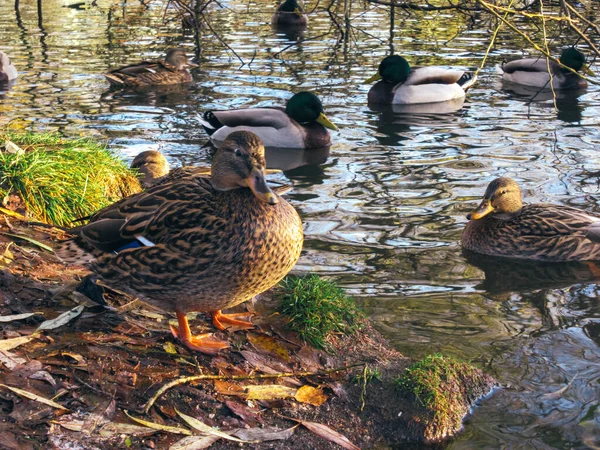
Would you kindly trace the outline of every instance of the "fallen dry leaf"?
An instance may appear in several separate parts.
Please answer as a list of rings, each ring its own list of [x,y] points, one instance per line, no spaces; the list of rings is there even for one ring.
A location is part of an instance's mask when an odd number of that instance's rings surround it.
[[[236,430],[233,434],[242,439],[257,442],[262,442],[276,440],[285,440],[290,438],[294,433],[298,425],[292,427],[287,429],[282,429],[274,427],[242,429]]]
[[[0,340],[0,350],[8,351],[13,349],[19,346],[29,342],[36,337],[32,335],[30,336],[23,336],[15,338]]]
[[[143,426],[125,423],[115,423],[111,422],[103,425],[99,431],[100,436],[109,436],[125,434],[129,435],[142,436],[147,436],[153,434],[158,431],[145,426]]]
[[[61,314],[57,317],[53,319],[42,322],[36,330],[36,332],[43,330],[48,330],[55,329],[62,326],[67,324],[70,321],[81,314],[84,310],[84,306],[80,305],[72,309]]]
[[[4,387],[21,396],[52,407],[63,410],[68,410],[67,408],[53,401],[31,392],[20,389],[3,384],[0,384],[0,387]]]
[[[128,411],[124,410],[125,415],[132,420],[145,426],[156,430],[169,432],[171,433],[189,435],[193,434],[188,430],[183,428],[164,425],[136,418],[130,415]]]
[[[226,400],[225,403],[228,408],[236,415],[241,418],[245,422],[252,427],[256,427],[259,423],[263,424],[264,422],[258,411],[252,409],[245,404],[240,403],[236,401]]]
[[[279,385],[252,385],[244,387],[247,395],[247,400],[269,400],[286,398],[295,396],[296,390],[298,389]]]
[[[348,438],[327,426],[322,424],[288,417],[285,418],[292,420],[299,423],[308,429],[315,434],[325,439],[335,443],[339,445],[348,450],[361,450],[360,448],[351,442]]]
[[[200,450],[205,449],[209,447],[220,438],[218,436],[210,435],[208,436],[189,436],[182,439],[176,442],[169,447],[169,450]]]
[[[236,384],[225,381],[219,380],[214,380],[214,384],[215,390],[219,393],[226,395],[230,395],[245,396],[246,392],[244,388]]]
[[[7,351],[0,349],[0,362],[10,370],[14,370],[18,366],[27,363],[27,360]]]
[[[44,313],[32,312],[31,313],[27,313],[19,314],[14,315],[0,316],[0,322],[8,322],[20,320],[30,317],[37,314],[37,315],[41,315]]]
[[[199,420],[191,416],[185,414],[175,409],[176,413],[191,427],[200,432],[207,435],[212,435],[217,437],[242,443],[247,443],[247,441],[234,437],[215,428],[209,426],[205,424]]]
[[[321,389],[315,388],[311,386],[306,385],[299,388],[295,395],[295,398],[298,402],[310,404],[314,406],[319,406],[325,402],[329,398]]]
[[[280,358],[285,361],[290,361],[290,356],[288,350],[277,340],[272,337],[268,336],[264,336],[253,333],[248,333],[247,337],[249,341],[257,351],[265,352]]]

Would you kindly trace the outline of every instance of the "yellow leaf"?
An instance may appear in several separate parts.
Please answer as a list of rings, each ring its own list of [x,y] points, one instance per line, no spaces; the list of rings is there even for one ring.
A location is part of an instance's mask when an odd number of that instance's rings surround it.
[[[248,400],[270,400],[283,398],[294,397],[296,393],[297,389],[279,385],[252,385],[250,386],[245,386]]]
[[[8,389],[21,396],[47,405],[56,408],[64,410],[69,410],[61,405],[51,400],[45,398],[34,393],[13,387],[4,384],[0,384],[0,386]]]
[[[163,347],[166,352],[170,354],[177,354],[177,349],[175,345],[171,342],[167,342],[163,344]]]
[[[192,433],[188,430],[183,428],[164,425],[151,422],[141,419],[136,418],[130,415],[128,411],[124,410],[125,415],[132,420],[145,426],[157,430],[164,431],[177,434],[192,435]]]
[[[0,350],[8,351],[33,340],[35,336],[31,335],[32,336],[23,336],[15,338],[0,340]]]
[[[213,435],[217,437],[242,443],[246,443],[251,441],[246,441],[232,436],[226,433],[222,432],[215,428],[209,426],[205,424],[199,420],[191,416],[189,416],[175,409],[176,413],[191,427],[200,432],[207,435]]]
[[[259,351],[265,352],[278,357],[286,361],[290,361],[290,356],[288,351],[282,344],[272,337],[259,335],[252,333],[248,333],[247,338],[255,348]]]
[[[299,388],[295,395],[295,398],[298,402],[310,404],[314,406],[319,406],[325,402],[328,398],[321,389],[315,388],[311,386],[306,385]]]

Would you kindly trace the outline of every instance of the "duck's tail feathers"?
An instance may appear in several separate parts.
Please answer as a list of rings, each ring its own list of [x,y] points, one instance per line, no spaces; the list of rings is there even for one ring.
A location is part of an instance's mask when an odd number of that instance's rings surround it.
[[[464,72],[457,82],[458,85],[462,87],[462,88],[465,92],[475,83],[477,79],[477,75],[473,73],[469,72]]]
[[[59,242],[54,248],[55,254],[64,262],[68,264],[88,265],[93,262],[99,257],[102,256],[103,252],[86,243],[84,240],[79,237],[75,237]]]
[[[201,116],[197,115],[198,122],[199,121],[209,136],[213,134],[217,130],[223,126],[223,125],[215,115],[212,111],[207,111]]]
[[[126,85],[125,84],[122,79],[115,75],[110,73],[106,74],[104,74],[104,76],[111,85],[112,86],[117,86],[121,87]]]

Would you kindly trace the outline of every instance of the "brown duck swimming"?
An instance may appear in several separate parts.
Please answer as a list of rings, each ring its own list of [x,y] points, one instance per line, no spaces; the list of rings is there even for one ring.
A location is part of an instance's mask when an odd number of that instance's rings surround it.
[[[463,248],[481,254],[552,262],[573,261],[600,260],[600,215],[591,214],[579,209],[561,205],[545,204],[523,204],[520,189],[517,183],[510,178],[502,177],[494,180],[488,186],[481,204],[467,216],[469,220],[463,232],[461,242]]]
[[[158,184],[98,212],[87,225],[72,229],[73,238],[60,244],[57,253],[66,262],[87,263],[103,282],[163,309],[176,311],[180,329],[172,327],[172,332],[190,349],[212,354],[228,345],[208,335],[192,336],[185,313],[192,311],[212,312],[214,326],[224,330],[223,322],[250,328],[252,323],[236,319],[236,314],[224,315],[221,310],[237,305],[272,287],[290,271],[299,258],[303,243],[302,223],[295,209],[266,185],[264,148],[258,137],[248,131],[233,132],[223,143],[214,156],[210,179],[202,174],[196,176],[191,168],[173,171]]]
[[[112,86],[121,87],[131,87],[136,88],[153,86],[177,84],[191,82],[192,76],[188,69],[190,67],[198,67],[198,65],[190,61],[184,49],[178,48],[174,48],[167,51],[165,62],[161,61],[143,62],[122,67],[114,70],[104,75]]]

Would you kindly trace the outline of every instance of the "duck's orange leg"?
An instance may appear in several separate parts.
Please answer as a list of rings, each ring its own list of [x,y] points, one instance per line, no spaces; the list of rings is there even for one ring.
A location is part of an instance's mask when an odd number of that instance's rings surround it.
[[[221,310],[212,311],[212,317],[213,323],[215,327],[221,330],[225,330],[227,328],[222,324],[225,323],[245,329],[250,329],[254,328],[251,322],[247,321],[238,320],[237,317],[247,317],[253,314],[248,312],[240,313],[222,314]]]
[[[212,355],[217,354],[222,349],[229,347],[228,343],[213,337],[212,333],[208,333],[200,335],[193,336],[190,330],[186,314],[178,311],[176,313],[178,321],[179,329],[170,325],[172,334],[182,342],[188,349]]]

